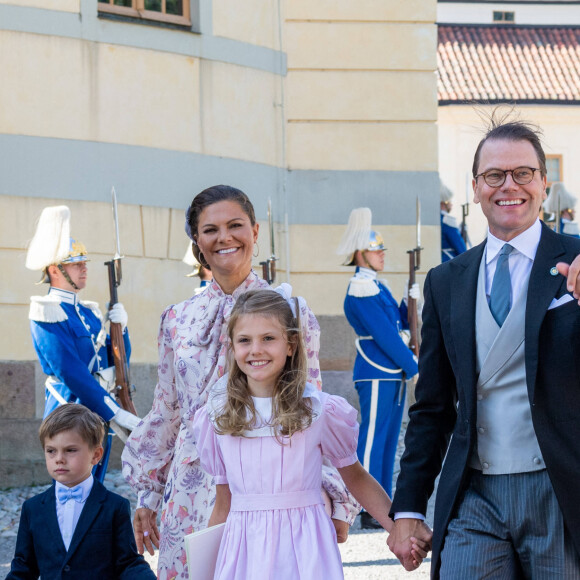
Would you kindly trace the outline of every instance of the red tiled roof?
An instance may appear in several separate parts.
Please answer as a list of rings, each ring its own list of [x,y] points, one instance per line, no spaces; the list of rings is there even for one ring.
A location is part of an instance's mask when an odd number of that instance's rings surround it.
[[[488,102],[507,101],[542,101],[561,102],[580,101],[580,27],[481,26],[449,25],[439,25],[438,30],[438,97],[440,102],[482,101]]]

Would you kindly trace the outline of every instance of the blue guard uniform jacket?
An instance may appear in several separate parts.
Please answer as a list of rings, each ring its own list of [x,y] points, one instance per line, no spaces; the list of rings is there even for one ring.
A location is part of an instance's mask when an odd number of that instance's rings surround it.
[[[357,268],[355,276],[351,278],[344,304],[344,311],[347,319],[357,335],[358,344],[353,376],[354,381],[373,379],[401,380],[403,371],[408,378],[414,376],[419,370],[413,355],[401,336],[400,331],[408,329],[407,310],[404,302],[399,306],[385,284],[376,279],[376,273],[364,268]]]
[[[442,211],[441,214],[441,236],[442,262],[448,261],[466,251],[466,246],[459,229],[456,218],[447,213]]]
[[[31,296],[30,320],[33,343],[44,373],[48,376],[46,383],[45,417],[60,405],[68,403],[80,403],[99,415],[105,421],[110,421],[119,407],[92,374],[113,365],[113,359],[110,348],[110,338],[106,333],[99,308],[96,302],[79,301],[76,293],[51,287],[47,296]],[[105,443],[103,459],[95,468],[93,474],[98,481],[104,480],[110,454],[113,434],[110,430]],[[127,359],[130,355],[130,345],[128,331],[124,332],[124,340]]]
[[[357,268],[355,276],[351,278],[344,304],[345,315],[357,336],[357,352],[353,374],[353,378],[359,397],[362,419],[357,452],[360,461],[390,495],[393,469],[404,404],[403,374],[407,377],[412,377],[418,372],[417,361],[399,332],[408,328],[406,304],[402,303],[400,307],[394,299],[386,285],[376,279],[376,272],[363,268]]]
[[[143,557],[138,554],[131,523],[130,505],[127,499],[109,491],[101,484],[95,480],[74,532],[68,551],[63,543],[57,516],[54,484],[46,491],[26,501],[22,510],[14,558],[6,580],[68,580],[155,580],[155,575]]]
[[[565,219],[560,218],[560,233],[577,238],[580,238],[580,229],[578,223]]]
[[[48,375],[45,410],[45,417],[62,403],[75,402],[83,404],[107,421],[113,417],[116,404],[111,407],[107,402],[112,400],[92,374],[113,364],[110,348],[110,339],[105,332],[101,314],[96,302],[79,301],[76,293],[54,288],[50,288],[48,295],[41,297],[36,296],[31,298],[30,319],[32,339],[44,373]],[[130,354],[130,344],[127,330],[124,337],[126,351],[128,358]]]

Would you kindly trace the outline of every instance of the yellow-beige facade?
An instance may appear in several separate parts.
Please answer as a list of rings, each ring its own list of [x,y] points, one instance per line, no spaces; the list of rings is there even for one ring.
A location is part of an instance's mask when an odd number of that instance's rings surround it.
[[[41,211],[46,205],[67,204],[72,212],[72,235],[84,242],[90,253],[89,284],[80,296],[106,304],[108,287],[104,262],[114,254],[114,232],[109,193],[113,185],[118,195],[123,274],[119,297],[128,310],[133,364],[155,370],[159,315],[165,306],[191,296],[196,280],[184,276],[190,270],[181,260],[185,252],[184,211],[195,194],[211,184],[226,183],[243,189],[252,198],[261,227],[256,265],[270,254],[267,203],[272,202],[279,281],[290,281],[296,294],[304,296],[322,322],[323,369],[348,372],[352,336],[342,314],[343,297],[352,271],[335,252],[352,207],[370,206],[376,227],[383,235],[388,248],[385,274],[396,298],[401,298],[408,275],[407,251],[416,245],[416,199],[421,199],[421,243],[424,248],[418,280],[439,260],[438,162],[435,0],[288,1],[280,0],[188,0],[188,25],[127,16],[105,10],[98,0],[0,0],[0,260],[4,273],[0,296],[0,367],[13,370],[5,385],[37,398],[25,417],[35,425],[42,414],[42,382],[37,365],[30,375],[21,365],[34,365],[35,357],[27,323],[29,296],[46,293],[46,286],[35,286],[39,274],[24,269],[26,249]],[[21,417],[4,407],[0,411],[0,431],[12,428]],[[342,329],[340,336],[325,338],[325,326]],[[3,445],[0,460],[15,461]]]

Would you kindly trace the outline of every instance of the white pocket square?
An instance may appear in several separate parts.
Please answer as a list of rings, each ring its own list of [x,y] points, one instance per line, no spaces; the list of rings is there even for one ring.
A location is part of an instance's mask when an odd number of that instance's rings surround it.
[[[548,310],[556,308],[561,306],[575,299],[573,297],[571,294],[566,294],[557,299],[553,299],[548,309]]]

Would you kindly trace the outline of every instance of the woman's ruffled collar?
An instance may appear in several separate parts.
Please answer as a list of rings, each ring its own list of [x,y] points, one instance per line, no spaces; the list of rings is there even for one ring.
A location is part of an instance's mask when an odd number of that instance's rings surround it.
[[[205,347],[212,343],[218,345],[224,342],[225,338],[222,334],[222,324],[227,320],[235,302],[240,295],[251,289],[258,289],[268,285],[260,279],[252,269],[244,281],[236,288],[232,294],[225,294],[215,279],[207,286],[205,291],[199,294],[188,302],[194,310],[185,307],[184,312],[177,314],[176,326],[188,329],[189,340],[190,346],[196,346]]]
[[[206,405],[209,421],[215,425],[215,419],[223,412],[227,399],[227,386],[228,374],[225,374],[211,387]],[[304,391],[303,397],[311,399],[313,418],[313,423],[318,420],[322,413],[322,401],[320,391],[312,384],[307,382]],[[244,432],[244,436],[249,438],[277,436],[274,430],[270,425],[266,425],[249,431]]]

